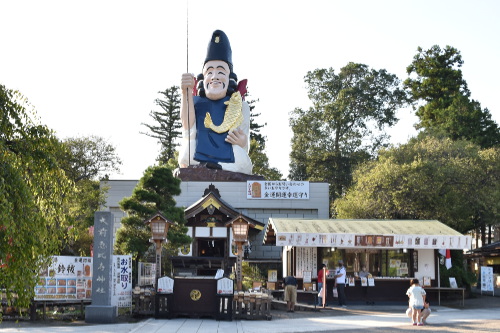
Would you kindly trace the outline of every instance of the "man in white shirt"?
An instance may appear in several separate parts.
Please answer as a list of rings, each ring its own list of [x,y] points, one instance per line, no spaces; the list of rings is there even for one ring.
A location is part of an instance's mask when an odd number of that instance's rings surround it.
[[[338,263],[338,267],[334,276],[338,295],[339,306],[346,308],[345,294],[346,274],[345,266],[344,268],[343,264],[343,260],[339,260]]]

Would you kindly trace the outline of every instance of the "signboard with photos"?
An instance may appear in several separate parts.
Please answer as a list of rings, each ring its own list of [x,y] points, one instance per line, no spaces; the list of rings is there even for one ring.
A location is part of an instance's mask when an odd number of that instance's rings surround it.
[[[34,300],[38,301],[49,300],[80,300],[89,301],[92,299],[93,257],[59,256],[53,256],[51,264],[47,267],[42,269],[39,275],[39,279],[35,289],[35,295]],[[111,294],[112,298],[112,304],[118,307],[131,307],[132,303],[132,260],[130,255],[113,255],[112,267],[113,277]]]
[[[92,257],[55,256],[54,256],[50,265],[42,269],[39,275],[39,279],[35,289],[35,295],[34,300],[38,301],[43,300],[91,300],[92,292]]]

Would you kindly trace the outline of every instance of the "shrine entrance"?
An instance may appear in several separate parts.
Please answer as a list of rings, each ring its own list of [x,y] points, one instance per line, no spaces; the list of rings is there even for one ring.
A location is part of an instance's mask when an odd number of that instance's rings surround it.
[[[185,209],[188,231],[188,235],[193,239],[192,243],[181,250],[177,256],[171,257],[174,276],[208,276],[213,277],[219,269],[224,271],[226,277],[235,271],[236,257],[236,243],[233,239],[232,223],[236,219],[243,221],[248,224],[250,233],[257,233],[264,229],[264,224],[242,214],[222,199],[220,194],[214,185],[210,185],[205,190],[203,197],[192,205]]]
[[[197,238],[198,257],[224,257],[226,254],[226,239],[219,239],[201,238]]]

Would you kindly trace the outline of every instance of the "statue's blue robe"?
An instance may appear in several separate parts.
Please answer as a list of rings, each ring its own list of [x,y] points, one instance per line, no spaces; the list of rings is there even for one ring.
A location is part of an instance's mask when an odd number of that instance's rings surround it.
[[[209,162],[216,163],[220,162],[227,163],[234,163],[235,161],[232,144],[226,142],[227,132],[221,133],[217,133],[210,129],[205,127],[204,120],[207,112],[210,113],[214,125],[218,126],[223,122],[226,106],[223,104],[231,98],[227,96],[221,100],[213,101],[205,97],[195,96],[194,99],[194,103],[196,118],[197,135],[196,142],[196,148],[194,158],[196,161],[203,162]]]

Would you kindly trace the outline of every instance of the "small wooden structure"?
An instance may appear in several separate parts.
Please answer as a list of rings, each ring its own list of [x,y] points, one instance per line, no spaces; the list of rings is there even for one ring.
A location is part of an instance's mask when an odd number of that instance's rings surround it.
[[[265,224],[243,214],[223,200],[217,188],[211,184],[206,188],[202,198],[185,209],[186,225],[188,229],[188,234],[193,240],[191,244],[182,249],[178,255],[171,258],[174,276],[214,276],[220,268],[229,275],[236,261],[238,254],[232,229],[233,223],[241,223],[250,228],[249,233],[256,234],[265,228]]]
[[[132,298],[134,306],[133,311],[133,315],[146,316],[152,316],[154,313],[154,305],[153,301],[155,296],[155,291],[147,288],[135,287]]]
[[[239,319],[262,320],[262,319],[269,320],[273,319],[270,312],[273,296],[265,292],[235,292],[233,300],[233,319]]]

